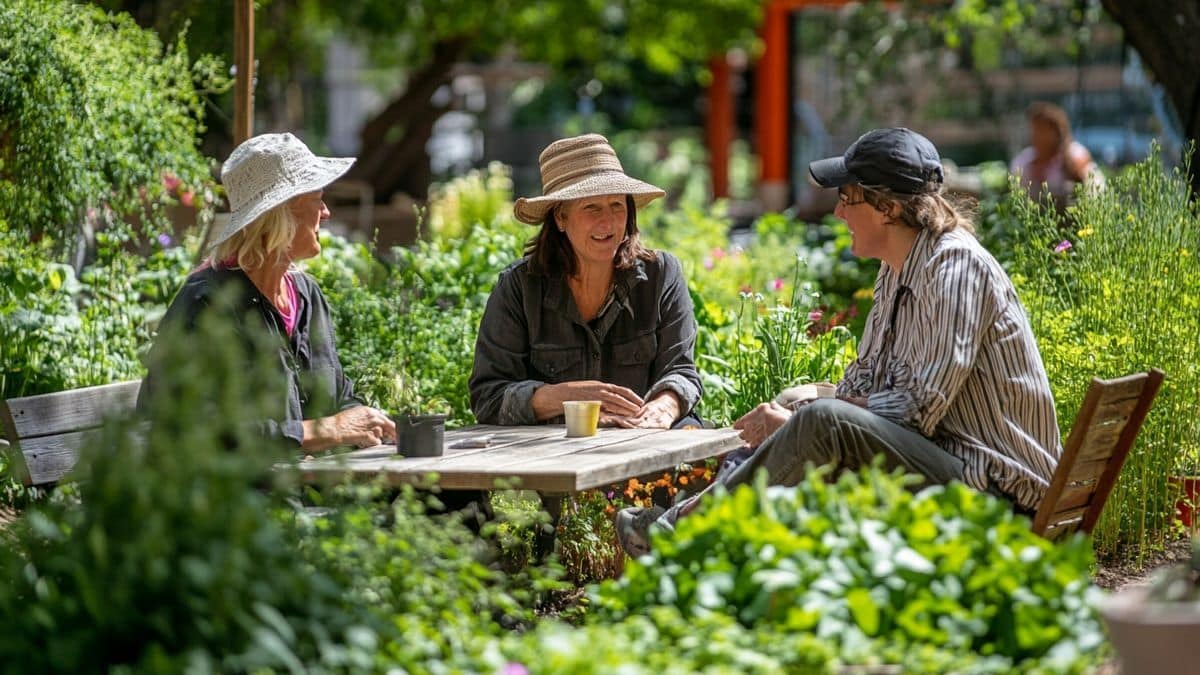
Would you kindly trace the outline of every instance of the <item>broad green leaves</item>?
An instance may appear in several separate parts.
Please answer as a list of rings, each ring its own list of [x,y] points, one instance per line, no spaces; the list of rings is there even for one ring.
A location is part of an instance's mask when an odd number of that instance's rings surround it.
[[[1031,534],[1027,519],[1012,516],[1010,505],[959,484],[928,488],[915,496],[905,488],[908,481],[872,468],[859,474],[847,473],[831,484],[825,470],[814,471],[796,488],[767,488],[761,483],[712,500],[699,511],[678,522],[675,533],[656,537],[652,556],[628,567],[624,578],[604,585],[593,595],[603,614],[615,620],[665,605],[690,616],[726,615],[759,632],[811,631],[835,648],[839,662],[852,664],[901,663],[907,672],[1007,672],[1011,671],[1078,672],[1101,657],[1096,651],[1102,633],[1090,605],[1096,592],[1087,579],[1092,559],[1089,543],[1083,537],[1055,545]]]

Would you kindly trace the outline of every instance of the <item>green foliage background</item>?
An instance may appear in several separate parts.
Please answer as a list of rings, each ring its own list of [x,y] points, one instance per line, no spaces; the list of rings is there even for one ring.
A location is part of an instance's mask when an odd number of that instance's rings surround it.
[[[159,225],[166,202],[161,180],[166,172],[178,177],[207,203],[212,203],[208,160],[197,149],[198,134],[203,130],[203,94],[227,86],[215,58],[190,59],[183,37],[165,47],[154,32],[141,29],[126,15],[109,15],[95,7],[52,0],[12,0],[0,6],[0,222],[21,233],[50,234],[60,247],[72,247],[83,227],[136,216]]]

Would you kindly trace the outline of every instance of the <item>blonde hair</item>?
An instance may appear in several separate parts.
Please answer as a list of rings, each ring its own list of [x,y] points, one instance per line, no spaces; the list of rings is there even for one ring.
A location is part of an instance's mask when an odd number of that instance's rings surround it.
[[[279,262],[286,261],[288,252],[296,233],[297,223],[291,209],[291,200],[273,208],[253,221],[228,239],[214,248],[209,260],[211,265],[215,267],[229,263],[244,270],[260,268],[269,262]]]
[[[890,214],[895,206],[897,214],[891,217],[893,221],[917,230],[927,229],[938,235],[957,229],[962,229],[973,233],[975,229],[973,221],[975,206],[971,200],[947,196],[941,183],[925,184],[923,191],[914,194],[902,193],[879,187],[856,186],[862,190],[862,199],[879,211]]]

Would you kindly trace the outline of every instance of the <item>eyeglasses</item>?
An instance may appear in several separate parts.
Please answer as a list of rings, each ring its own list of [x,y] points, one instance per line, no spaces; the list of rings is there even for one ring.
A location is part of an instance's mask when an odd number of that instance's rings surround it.
[[[864,191],[860,189],[858,199],[852,198],[851,194],[847,192],[845,188],[838,188],[838,197],[840,204],[847,207],[865,203],[866,201]]]
[[[860,184],[856,184],[852,186],[844,186],[838,188],[838,199],[843,206],[852,206],[868,202],[867,197],[868,193],[873,193],[877,196],[889,194],[880,192],[880,187],[872,185]],[[853,187],[858,189],[859,199],[853,199],[847,190]]]

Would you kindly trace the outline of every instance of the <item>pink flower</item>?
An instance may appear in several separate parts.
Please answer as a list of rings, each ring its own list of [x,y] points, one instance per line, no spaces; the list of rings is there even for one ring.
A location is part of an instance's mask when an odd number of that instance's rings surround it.
[[[1061,253],[1066,251],[1072,248],[1072,243],[1068,240],[1064,240],[1054,247],[1054,253]]]
[[[169,193],[174,193],[181,183],[179,178],[170,173],[164,173],[162,180],[162,185],[165,191]]]
[[[776,278],[770,283],[770,288],[775,291],[781,291],[784,287],[784,280],[781,278]]]
[[[717,260],[723,259],[726,255],[725,251],[722,248],[718,247],[712,250],[712,257]]]
[[[502,675],[529,675],[528,669],[522,664],[514,662],[510,662],[504,666],[504,668],[500,671]]]
[[[712,270],[714,267],[714,261],[712,257],[705,257],[703,261],[703,266],[705,270]]]
[[[189,208],[193,206],[194,202],[194,193],[189,190],[181,193],[180,197],[180,201],[182,205]]]
[[[808,315],[808,319],[810,322],[817,323],[823,318],[823,311],[819,309],[815,309],[810,311]]]

